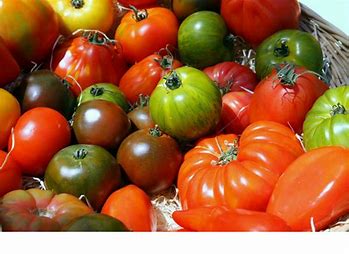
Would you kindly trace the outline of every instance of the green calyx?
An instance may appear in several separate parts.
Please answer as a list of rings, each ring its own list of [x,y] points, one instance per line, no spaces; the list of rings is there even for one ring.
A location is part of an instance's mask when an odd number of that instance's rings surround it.
[[[96,33],[92,33],[94,34],[88,37],[89,38],[89,42],[96,45],[103,45],[107,43],[106,38],[97,32],[94,32]]]
[[[182,83],[180,78],[176,72],[174,71],[172,71],[169,75],[169,76],[163,78],[166,80],[165,83],[166,87],[170,89],[170,90],[174,90],[180,87]]]
[[[157,126],[159,125],[155,125],[155,127],[150,129],[149,132],[150,135],[154,137],[161,137],[162,135],[162,133],[159,127]]]
[[[277,74],[278,79],[280,80],[281,84],[287,87],[293,87],[296,83],[297,80],[300,75],[296,74],[295,71],[295,65],[293,64],[287,63],[282,67],[279,65],[276,66]]]
[[[105,90],[103,87],[92,87],[90,90],[90,94],[95,97],[96,97],[100,96],[104,94]]]
[[[275,47],[274,50],[274,56],[282,58],[282,57],[286,57],[289,56],[290,52],[288,47],[287,45],[287,41],[283,39],[282,39],[277,42]]]
[[[337,104],[332,106],[332,108],[330,112],[331,116],[334,116],[340,114],[344,114],[342,115],[348,114],[348,113],[346,109],[342,104],[338,103]]]
[[[71,3],[74,8],[79,9],[83,7],[84,5],[84,0],[71,0]]]
[[[148,17],[148,13],[146,9],[140,10],[139,10],[134,6],[130,5],[130,9],[134,12],[133,18],[138,22],[143,20],[147,18]]]
[[[83,159],[87,156],[88,152],[86,149],[82,148],[80,150],[79,148],[76,152],[75,150],[74,156],[73,154],[74,159],[78,160],[82,160]]]
[[[217,165],[221,165],[222,166],[228,164],[232,161],[237,159],[238,151],[238,147],[237,142],[239,141],[235,140],[234,141],[232,144],[228,144],[226,145],[230,148],[226,151],[222,152],[217,163]]]

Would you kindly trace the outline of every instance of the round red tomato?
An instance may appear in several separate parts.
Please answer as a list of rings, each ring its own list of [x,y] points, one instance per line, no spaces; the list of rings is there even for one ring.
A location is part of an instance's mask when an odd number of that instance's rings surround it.
[[[152,92],[155,88],[162,77],[171,70],[183,66],[179,61],[168,55],[162,56],[159,54],[152,54],[141,61],[132,66],[123,76],[120,81],[119,85],[120,89],[125,95],[129,102],[133,104],[138,100],[140,95],[150,96]]]
[[[153,208],[149,196],[142,190],[135,185],[128,185],[116,191],[110,195],[102,208],[101,213],[109,215],[123,222],[126,226],[126,227],[132,231],[156,231],[157,227],[155,210]]]
[[[71,89],[77,97],[85,88],[97,83],[112,83],[116,85],[118,84],[123,74],[126,72],[127,68],[126,64],[123,58],[122,50],[116,42],[110,40],[101,33],[97,31],[87,32],[80,36],[74,37],[60,44],[53,54],[52,69],[58,76],[67,80],[72,85]]]
[[[260,0],[256,1],[246,0],[222,0],[221,5],[221,13],[231,32],[235,35],[240,36],[253,46],[256,47],[266,38],[276,32],[283,29],[298,29],[298,27],[301,10],[298,0]]]
[[[0,150],[0,197],[13,190],[20,189],[22,186],[22,176],[21,171],[18,165],[9,154],[5,153],[5,152]]]
[[[203,70],[218,86],[219,88],[224,90],[224,92],[235,91],[244,91],[248,90],[253,91],[258,82],[256,74],[250,69],[247,67],[234,62],[223,62],[213,66],[207,67]]]
[[[294,67],[290,65],[285,65],[279,72],[275,69],[273,70],[271,75],[261,81],[255,89],[249,108],[249,115],[250,123],[263,120],[275,121],[290,127],[297,133],[301,133],[304,120],[307,113],[311,108],[317,98],[321,96],[329,87],[315,75],[306,71],[303,67]]]
[[[115,34],[115,38],[121,45],[124,51],[124,55],[127,61],[132,64],[139,61],[152,54],[169,45],[176,46],[177,44],[177,36],[179,25],[179,23],[175,15],[171,10],[161,7],[148,8],[150,9],[129,11],[122,19],[120,24],[117,29]]]
[[[70,144],[71,133],[68,121],[58,112],[49,108],[39,107],[30,110],[23,114],[18,120],[14,128],[14,144],[12,144],[12,138],[9,139],[9,150],[11,150],[11,155],[21,168],[24,174],[32,176],[39,176],[43,175],[50,160],[58,151]]]

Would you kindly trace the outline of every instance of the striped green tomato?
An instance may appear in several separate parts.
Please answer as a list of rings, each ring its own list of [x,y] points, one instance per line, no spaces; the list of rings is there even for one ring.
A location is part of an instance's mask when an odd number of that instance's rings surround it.
[[[150,113],[153,120],[164,132],[177,139],[185,141],[194,140],[204,136],[214,130],[219,121],[221,112],[222,102],[221,95],[219,90],[211,79],[203,72],[192,67],[185,66],[176,69],[162,78],[151,95],[150,100]]]

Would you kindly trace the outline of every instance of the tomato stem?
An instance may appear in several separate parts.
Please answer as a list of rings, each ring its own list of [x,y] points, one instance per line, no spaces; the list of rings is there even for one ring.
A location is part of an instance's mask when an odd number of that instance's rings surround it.
[[[295,72],[295,65],[290,63],[287,63],[282,67],[279,65],[276,66],[277,74],[277,76],[280,81],[282,85],[289,87],[293,87],[296,83],[297,80],[299,76]]]
[[[162,133],[158,125],[155,125],[155,127],[150,129],[149,130],[149,134],[154,137],[161,137],[162,135]]]
[[[105,90],[103,87],[92,87],[90,91],[90,94],[95,97],[100,96],[104,94]]]
[[[140,10],[139,10],[134,6],[130,5],[130,9],[134,12],[133,18],[138,22],[143,20],[147,18],[148,16],[148,11],[146,9]]]
[[[82,148],[80,150],[79,148],[76,152],[75,150],[74,156],[73,154],[74,159],[78,160],[82,160],[83,159],[87,156],[88,152],[86,149]]]
[[[89,42],[97,45],[104,45],[106,43],[106,39],[103,35],[102,37],[98,32],[94,32],[92,36],[90,34],[89,38]]]
[[[236,139],[232,142],[234,143],[230,143],[226,142],[226,145],[230,148],[226,151],[222,152],[217,163],[217,165],[221,165],[222,166],[227,164],[231,162],[232,161],[237,159],[238,151],[238,140]]]
[[[79,9],[83,7],[84,5],[84,0],[71,0],[71,4],[72,4],[74,8]]]
[[[172,90],[174,90],[180,87],[182,82],[181,82],[180,78],[176,72],[174,71],[172,71],[168,77],[164,77],[165,81],[166,79],[165,83],[166,87]]]
[[[331,116],[334,116],[340,114],[348,114],[347,110],[346,109],[341,103],[337,103],[337,104],[332,106],[332,108],[330,112]]]
[[[283,39],[282,39],[278,41],[275,48],[274,49],[274,56],[279,57],[285,57],[289,56],[289,49],[287,45],[287,41]]]

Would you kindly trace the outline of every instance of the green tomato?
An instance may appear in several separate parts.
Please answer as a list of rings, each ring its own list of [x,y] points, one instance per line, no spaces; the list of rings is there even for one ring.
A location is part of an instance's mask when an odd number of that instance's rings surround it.
[[[108,83],[99,83],[88,87],[85,89],[83,91],[80,95],[77,101],[78,101],[79,105],[80,105],[85,102],[93,100],[98,100],[96,99],[105,100],[114,103],[121,107],[126,113],[129,111],[129,105],[125,96],[121,90],[116,86],[114,84]]]
[[[312,108],[307,115],[303,126],[304,134],[303,140],[306,150],[311,150],[320,147],[338,145],[349,147],[349,86],[343,86],[331,89],[330,89],[317,99]]]
[[[220,118],[222,103],[221,95],[219,90],[211,79],[203,72],[194,68],[185,66],[176,69],[162,78],[153,92],[150,98],[150,111],[151,117],[156,124],[166,133],[177,139],[185,141],[194,140],[199,138],[211,132],[219,122]]]
[[[319,42],[309,33],[297,30],[283,30],[274,34],[263,41],[256,51],[256,60],[255,58],[256,72],[257,76],[261,79],[269,75],[272,69],[275,65],[285,63],[285,62],[292,63],[296,65],[304,67],[309,70],[320,74],[323,66],[323,54]]]
[[[97,210],[102,206],[110,194],[120,186],[121,182],[121,173],[115,158],[106,150],[104,148],[94,145],[73,145],[63,149],[56,154],[49,163],[46,170],[44,180],[46,187],[56,193],[67,193],[79,197],[84,194],[93,208]]]
[[[220,6],[220,0],[172,0],[172,9],[173,11],[180,20],[182,20],[188,16],[196,12],[204,10],[210,10],[214,11],[219,12]]]
[[[199,11],[189,16],[181,23],[178,34],[178,46],[181,59],[185,64],[199,69],[225,61],[231,61],[233,58],[233,53],[231,47],[229,46],[231,37],[223,19],[219,14],[211,11]]]

